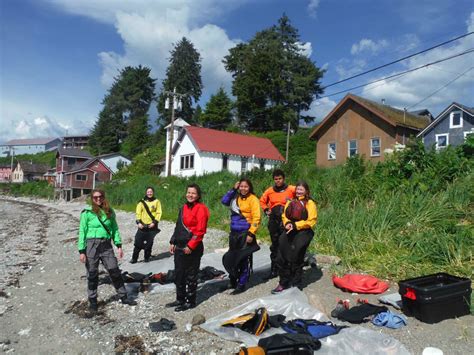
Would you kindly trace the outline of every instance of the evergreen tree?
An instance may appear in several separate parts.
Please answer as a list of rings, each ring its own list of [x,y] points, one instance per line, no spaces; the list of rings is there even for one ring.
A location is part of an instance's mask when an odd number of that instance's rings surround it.
[[[151,138],[149,133],[148,112],[152,101],[154,100],[155,80],[150,77],[151,70],[146,67],[139,66],[137,67],[127,67],[122,70],[112,85],[103,101],[104,106],[92,131],[89,143],[94,154],[102,154],[112,152],[116,152],[122,149],[125,154],[133,156],[145,149],[150,143]]]
[[[95,155],[99,155],[114,152],[118,152],[120,149],[120,140],[124,130],[123,121],[121,115],[114,113],[109,107],[104,107],[99,114],[99,116],[90,134],[88,145],[89,145],[91,153]]]
[[[182,110],[175,110],[175,118],[181,118],[190,123],[198,123],[193,121],[193,100],[195,104],[201,96],[203,87],[201,77],[201,72],[200,55],[189,40],[184,37],[178,42],[170,53],[171,54],[170,63],[166,72],[166,78],[163,82],[162,87],[163,91],[173,92],[175,88],[177,93],[186,95],[181,98]],[[171,109],[165,109],[165,99],[170,96],[162,92],[159,97],[158,102],[158,110],[159,114],[158,123],[162,125],[168,124],[171,120]]]
[[[205,111],[202,115],[201,120],[202,124],[206,127],[216,129],[225,130],[232,122],[232,113],[233,103],[226,93],[222,87],[221,87],[216,94],[212,95],[206,106]]]
[[[253,39],[247,43],[242,43],[231,49],[229,54],[224,59],[225,68],[234,76],[232,91],[237,100],[236,105],[239,121],[250,130],[265,131],[283,129],[290,122],[293,127],[297,128],[300,118],[309,123],[315,118],[307,116],[302,117],[300,113],[309,109],[313,99],[323,92],[319,83],[324,71],[317,68],[313,62],[302,53],[298,30],[292,26],[288,17],[284,14],[276,25],[257,33]]]
[[[202,125],[202,116],[203,112],[201,107],[198,103],[195,109],[194,109],[192,122],[199,125]]]

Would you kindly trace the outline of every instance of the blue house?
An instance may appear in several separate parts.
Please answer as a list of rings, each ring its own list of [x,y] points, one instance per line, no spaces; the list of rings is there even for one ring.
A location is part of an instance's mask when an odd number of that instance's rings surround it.
[[[454,102],[449,106],[436,117],[434,121],[429,124],[426,128],[417,135],[417,137],[422,137],[425,148],[430,149],[434,146],[437,150],[445,148],[449,145],[457,146],[463,143],[469,134],[474,134],[474,108],[465,106],[455,102]]]

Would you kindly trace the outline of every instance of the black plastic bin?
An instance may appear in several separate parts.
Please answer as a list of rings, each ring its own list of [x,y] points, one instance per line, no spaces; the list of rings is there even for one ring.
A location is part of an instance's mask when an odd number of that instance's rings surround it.
[[[409,316],[413,316],[419,320],[426,323],[436,323],[445,319],[457,317],[470,314],[471,288],[471,280],[469,279],[450,275],[446,273],[439,273],[405,280],[399,282],[399,290],[402,300],[402,308],[404,313]]]

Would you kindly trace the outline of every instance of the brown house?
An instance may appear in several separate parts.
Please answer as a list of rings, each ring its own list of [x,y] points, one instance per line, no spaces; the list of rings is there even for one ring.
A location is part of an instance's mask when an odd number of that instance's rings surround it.
[[[408,140],[414,137],[425,127],[429,124],[429,118],[415,115],[386,105],[377,103],[349,93],[339,103],[310,134],[310,139],[317,140],[316,149],[316,165],[324,167],[339,165],[345,162],[348,157],[358,154],[371,161],[375,162],[384,161],[384,151],[393,149],[396,144],[406,144]]]
[[[17,183],[21,183],[25,182],[34,181],[45,180],[44,175],[50,167],[46,164],[42,164],[34,163],[27,161],[19,161],[16,166],[12,173],[12,182]]]
[[[99,185],[112,179],[113,173],[99,158],[91,158],[76,169],[65,173],[65,181],[64,181],[66,189],[70,189],[72,194],[72,198],[80,196],[84,194],[89,194],[91,190],[98,187]]]
[[[56,154],[56,169],[55,188],[62,188],[66,187],[65,182],[65,174],[70,171],[78,169],[85,162],[92,158],[91,154],[84,150],[78,149],[73,149],[59,148]]]

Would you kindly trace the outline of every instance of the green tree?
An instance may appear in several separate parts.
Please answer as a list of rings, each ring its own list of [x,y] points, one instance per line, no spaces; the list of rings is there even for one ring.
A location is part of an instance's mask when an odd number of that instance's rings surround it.
[[[201,125],[202,123],[202,116],[203,112],[201,107],[198,103],[195,109],[194,109],[192,122]]]
[[[112,85],[103,101],[104,106],[94,127],[91,133],[90,144],[93,152],[100,154],[119,151],[121,148],[125,154],[133,156],[142,151],[150,144],[151,138],[149,133],[148,114],[151,104],[155,97],[154,93],[156,80],[150,77],[151,69],[140,66],[136,67],[127,67],[122,70]]]
[[[175,88],[177,93],[185,95],[181,99],[182,109],[175,112],[175,118],[179,117],[191,123],[198,123],[193,121],[193,100],[195,104],[201,97],[203,87],[201,77],[201,72],[200,55],[189,40],[184,37],[176,44],[171,52],[170,62],[166,72],[166,77],[162,83],[162,92],[159,96],[157,108],[159,113],[158,123],[164,126],[171,121],[171,109],[165,109],[165,99],[170,96],[163,91],[173,92]]]
[[[303,54],[299,37],[298,30],[292,26],[288,17],[284,15],[279,19],[278,24],[257,33],[254,38],[247,43],[242,43],[231,49],[229,54],[224,59],[226,70],[232,73],[233,79],[232,94],[237,97],[236,106],[239,120],[248,130],[262,131],[279,130],[284,128],[289,121],[296,129],[300,119],[310,123],[315,117],[301,116],[301,112],[308,111],[314,98],[323,92],[319,82],[324,72],[318,68],[310,59]]]
[[[205,127],[223,130],[227,128],[232,122],[232,115],[233,103],[226,93],[222,87],[221,87],[216,94],[212,95],[210,99],[206,105],[205,111],[202,115],[201,120],[202,123]]]
[[[112,152],[118,152],[120,149],[120,142],[121,136],[124,131],[124,124],[121,115],[106,106],[101,111],[97,120],[90,134],[89,142],[88,143],[92,154],[100,155]]]

